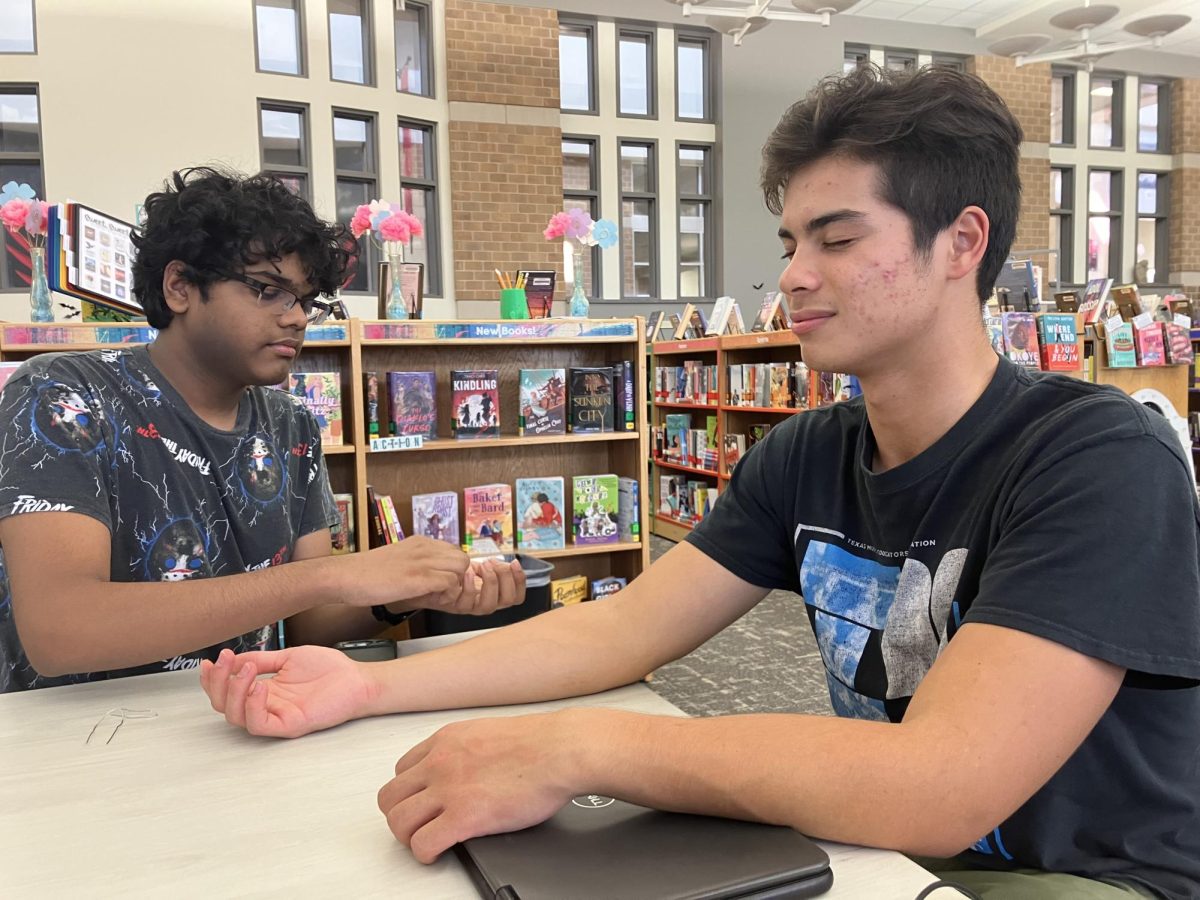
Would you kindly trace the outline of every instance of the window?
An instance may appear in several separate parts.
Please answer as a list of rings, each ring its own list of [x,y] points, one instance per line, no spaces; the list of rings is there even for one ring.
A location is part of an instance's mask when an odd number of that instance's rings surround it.
[[[917,55],[915,51],[896,50],[888,49],[885,53],[885,67],[888,71],[901,72],[907,72],[914,71],[917,67]]]
[[[1121,264],[1121,217],[1122,173],[1117,170],[1093,170],[1089,172],[1087,250],[1087,279],[1105,277],[1120,278]]]
[[[714,258],[712,214],[713,189],[712,178],[713,167],[711,146],[679,145],[677,162],[679,298],[705,298],[715,295],[712,266]]]
[[[0,0],[0,53],[36,53],[34,4],[34,0]]]
[[[1055,70],[1052,75],[1051,86],[1051,132],[1050,143],[1058,145],[1073,145],[1075,141],[1075,88],[1076,82],[1074,73]]]
[[[295,194],[311,201],[310,178],[310,164],[308,146],[307,111],[305,107],[267,102],[259,103],[261,165],[262,171],[276,176]]]
[[[425,263],[425,292],[432,296],[443,296],[437,193],[437,162],[433,124],[401,119],[398,125],[401,195],[401,204],[406,211],[420,219],[424,227],[424,236],[412,238],[406,251],[406,260]]]
[[[394,15],[395,59],[396,63],[396,86],[398,91],[424,96],[433,96],[432,69],[430,58],[430,14],[429,5],[406,0],[402,8],[396,8]]]
[[[654,34],[653,30],[620,27],[618,31],[618,115],[650,117],[656,115],[654,91],[655,70]]]
[[[712,46],[709,37],[686,33],[676,32],[676,115],[678,119],[710,121],[714,118],[712,104]]]
[[[1168,217],[1170,206],[1168,190],[1169,177],[1166,173],[1139,172],[1137,176],[1137,227],[1135,267],[1135,280],[1140,283],[1153,284],[1166,282],[1168,278],[1169,221]]]
[[[1069,167],[1052,167],[1050,171],[1050,207],[1048,247],[1059,252],[1049,255],[1047,278],[1051,284],[1072,283],[1073,214],[1074,202],[1074,169]]]
[[[576,112],[597,112],[596,91],[595,26],[592,22],[564,19],[560,17],[559,28],[560,94],[560,108],[565,111]]]
[[[30,184],[39,199],[45,200],[45,192],[41,156],[38,96],[36,86],[0,86],[0,185],[13,181]],[[0,290],[12,290],[27,289],[31,281],[31,261],[28,244],[25,239],[3,230],[2,244],[5,257],[0,265]]]
[[[1093,76],[1090,81],[1089,98],[1090,114],[1089,118],[1090,146],[1097,148],[1119,148],[1123,146],[1122,116],[1123,98],[1123,78],[1115,76]]]
[[[931,66],[950,69],[959,72],[966,72],[966,63],[964,57],[946,54],[932,54]]]
[[[343,223],[349,223],[357,207],[378,198],[375,143],[375,119],[370,113],[343,112],[334,110],[334,139],[336,194],[336,218]],[[359,257],[356,272],[342,289],[353,292],[373,292],[376,288],[378,254],[368,234],[359,239]]]
[[[258,71],[301,76],[305,75],[301,0],[256,0],[254,7],[254,16],[256,39],[256,65]]]
[[[848,74],[860,66],[869,64],[870,60],[869,48],[863,46],[853,45],[845,45],[844,51],[843,70],[843,74]]]
[[[599,192],[597,139],[588,137],[564,136],[562,140],[563,168],[563,209],[579,208],[587,212],[596,220],[599,216]],[[584,283],[590,286],[589,293],[596,298],[602,296],[600,273],[600,253],[598,245],[584,255]],[[568,285],[574,280],[574,266],[572,249],[569,241],[563,241],[564,277]]]
[[[656,200],[656,161],[655,144],[647,142],[620,142],[619,171],[620,175],[622,298],[651,297],[657,295]]]
[[[1137,146],[1139,151],[1168,153],[1171,149],[1170,130],[1171,115],[1169,104],[1170,93],[1168,83],[1143,80],[1139,81],[1138,92],[1138,129]]]
[[[371,50],[372,42],[368,0],[327,0],[328,7],[331,80],[367,85],[374,84]]]

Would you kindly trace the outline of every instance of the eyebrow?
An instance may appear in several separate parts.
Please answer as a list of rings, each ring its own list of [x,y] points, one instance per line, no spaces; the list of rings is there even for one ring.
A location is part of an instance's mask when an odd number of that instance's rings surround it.
[[[812,219],[804,226],[804,231],[810,235],[831,225],[843,222],[858,222],[866,219],[866,213],[850,209],[840,209]],[[778,237],[785,240],[795,240],[794,235],[791,230],[781,226],[778,231]]]
[[[303,296],[295,285],[294,285],[283,275],[268,271],[247,271],[243,273],[249,277],[260,278],[264,278],[274,282],[277,286],[285,288],[297,296]]]

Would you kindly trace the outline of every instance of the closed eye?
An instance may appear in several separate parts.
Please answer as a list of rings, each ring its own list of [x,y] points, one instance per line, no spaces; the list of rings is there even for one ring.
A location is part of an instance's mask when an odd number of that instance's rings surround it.
[[[851,239],[842,239],[842,240],[823,242],[822,247],[827,250],[837,250],[844,249],[852,244],[855,240]]]

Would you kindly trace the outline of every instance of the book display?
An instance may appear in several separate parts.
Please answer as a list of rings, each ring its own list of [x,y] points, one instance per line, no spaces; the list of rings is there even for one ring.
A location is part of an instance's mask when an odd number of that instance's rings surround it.
[[[546,319],[523,321],[339,321],[312,328],[294,370],[309,384],[319,374],[325,398],[325,375],[338,374],[342,443],[322,446],[333,491],[350,517],[337,539],[359,550],[366,550],[373,532],[372,512],[381,505],[368,502],[368,483],[377,498],[390,498],[397,534],[421,534],[461,545],[466,543],[469,510],[464,490],[501,484],[509,488],[508,524],[501,520],[498,537],[505,546],[552,563],[556,580],[579,576],[584,584],[611,577],[633,580],[649,563],[646,459],[649,455],[644,407],[633,400],[646,392],[644,324],[639,318],[602,320]],[[152,341],[157,333],[145,323],[0,324],[0,362],[19,362],[39,353],[117,348]],[[607,390],[596,380],[610,423],[606,431],[567,433],[569,407],[562,396],[570,369],[597,369]],[[464,387],[468,395],[491,396],[492,408],[486,418],[495,435],[457,439],[452,430],[457,408],[452,373],[474,373],[466,381],[483,382],[492,373],[496,394]],[[588,536],[616,539],[593,543],[573,541],[573,477],[612,475],[611,507],[594,498],[611,527],[601,524],[589,502]],[[536,408],[552,423],[544,434],[520,433],[522,371],[551,371],[549,397],[540,376],[526,376],[526,389],[541,387],[540,397],[551,401]],[[389,402],[388,373],[402,375],[404,423],[435,423],[423,433],[388,433],[396,420]],[[528,548],[522,518],[532,504],[517,482],[563,483],[561,504],[548,489],[541,516],[529,517]],[[615,427],[618,408],[632,420],[633,430]],[[545,503],[557,506],[561,524],[546,509]],[[489,520],[489,539],[497,531]]]

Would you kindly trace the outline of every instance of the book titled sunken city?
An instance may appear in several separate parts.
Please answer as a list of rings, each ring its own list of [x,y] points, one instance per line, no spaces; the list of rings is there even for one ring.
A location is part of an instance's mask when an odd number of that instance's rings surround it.
[[[570,407],[569,430],[574,433],[589,433],[610,432],[614,430],[614,400],[611,367],[598,368],[592,367],[572,367],[569,371],[569,401]]]
[[[519,432],[520,436],[535,435],[565,434],[566,429],[566,392],[565,370],[561,368],[547,369],[521,369],[519,375]]]
[[[452,428],[455,438],[463,439],[491,438],[500,436],[500,409],[499,402],[498,369],[484,370],[455,370],[451,372],[452,404]]]

